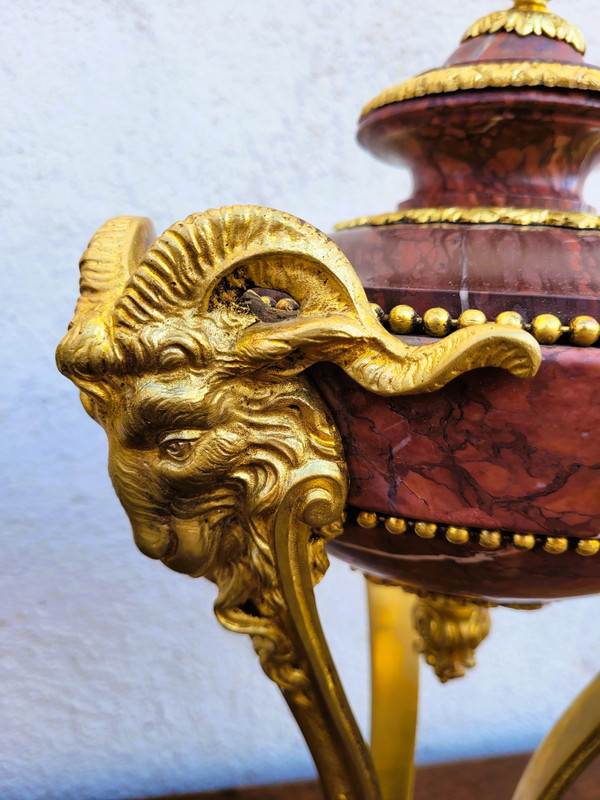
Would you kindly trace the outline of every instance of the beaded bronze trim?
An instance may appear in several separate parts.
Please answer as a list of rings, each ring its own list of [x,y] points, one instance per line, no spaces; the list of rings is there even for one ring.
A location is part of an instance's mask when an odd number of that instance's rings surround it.
[[[490,322],[482,311],[475,309],[467,309],[456,319],[444,308],[430,308],[421,317],[411,305],[395,305],[388,314],[377,303],[371,303],[371,308],[377,319],[394,333],[400,335],[424,335],[440,338],[457,329]],[[550,314],[540,314],[533,318],[531,322],[525,322],[520,314],[514,311],[506,311],[499,314],[493,322],[523,329],[532,334],[539,344],[550,345],[558,343],[586,347],[600,343],[600,322],[593,317],[581,315],[571,319],[568,324],[564,324],[557,316]],[[251,289],[244,296],[254,295],[257,299],[279,310],[298,310],[298,302],[290,298],[284,298],[276,302],[271,296],[258,294]]]
[[[572,537],[539,535],[528,533],[461,527],[382,515],[373,512],[357,511],[355,520],[359,526],[366,529],[373,529],[382,525],[388,533],[394,536],[408,534],[413,534],[424,539],[444,539],[448,542],[459,547],[469,544],[475,544],[485,550],[491,551],[511,547],[522,551],[543,550],[548,553],[558,555],[571,551],[585,557],[596,556],[600,551],[600,539],[577,539]]]
[[[444,308],[430,308],[421,317],[411,305],[395,305],[388,314],[377,303],[371,303],[372,311],[382,324],[387,324],[392,332],[401,335],[410,335],[421,334],[440,338],[449,334],[454,330],[488,322],[486,315],[478,309],[467,309],[456,319]],[[554,314],[539,314],[529,322],[525,322],[520,314],[514,311],[506,311],[499,314],[493,321],[498,324],[521,328],[531,333],[539,344],[550,345],[560,343],[583,347],[588,347],[600,342],[600,322],[593,317],[582,315],[575,317],[565,324]]]

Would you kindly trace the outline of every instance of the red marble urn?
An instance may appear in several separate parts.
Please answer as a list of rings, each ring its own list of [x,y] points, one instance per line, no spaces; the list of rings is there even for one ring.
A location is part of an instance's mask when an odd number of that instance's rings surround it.
[[[437,394],[380,399],[364,391],[336,367],[314,366],[312,376],[333,413],[344,441],[351,478],[348,517],[344,535],[330,545],[332,552],[372,574],[411,587],[498,602],[523,603],[600,592],[600,350],[596,344],[600,335],[600,220],[582,200],[582,185],[600,155],[600,71],[584,63],[582,34],[538,3],[517,2],[512,10],[493,14],[475,24],[444,66],[385,91],[364,109],[357,134],[361,144],[382,159],[409,165],[414,175],[414,193],[393,212],[342,223],[333,236],[357,271],[384,324],[409,338],[441,336],[457,326],[501,319],[529,329],[542,345],[543,363],[537,377],[523,382],[499,370],[479,370],[457,379]],[[520,26],[521,7],[538,9],[539,25]]]

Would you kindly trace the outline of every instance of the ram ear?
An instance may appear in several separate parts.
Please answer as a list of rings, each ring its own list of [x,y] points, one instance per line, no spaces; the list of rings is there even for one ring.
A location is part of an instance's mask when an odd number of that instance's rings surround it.
[[[504,369],[520,378],[528,378],[536,373],[541,361],[540,347],[527,332],[495,324],[475,326],[457,331],[441,340],[425,345],[409,345],[386,331],[377,321],[354,319],[344,315],[327,315],[310,319],[300,318],[275,325],[256,324],[243,332],[238,341],[238,354],[249,369],[272,367],[276,374],[279,362],[287,361],[287,372],[300,371],[313,363],[327,361],[338,365],[359,384],[375,394],[391,396],[435,391],[459,375],[478,367],[496,367]]]
[[[355,271],[336,245],[312,225],[282,212],[251,206],[236,206],[197,214],[171,227],[146,250],[153,231],[147,219],[121,217],[110,221],[95,234],[81,262],[81,292],[72,326],[57,350],[58,367],[84,391],[102,402],[112,362],[119,357],[118,332],[138,337],[144,327],[178,320],[194,330],[198,320],[216,308],[231,307],[247,286],[260,286],[286,292],[299,302],[300,308],[297,318],[270,324],[258,322],[246,328],[234,345],[236,361],[249,369],[273,368],[277,374],[300,371],[316,361],[333,361],[362,385],[376,393],[391,395],[435,390],[462,372],[481,366],[500,366],[523,378],[534,374],[540,364],[540,349],[532,338],[522,331],[495,325],[484,325],[459,331],[431,345],[412,347],[386,331],[375,318]]]

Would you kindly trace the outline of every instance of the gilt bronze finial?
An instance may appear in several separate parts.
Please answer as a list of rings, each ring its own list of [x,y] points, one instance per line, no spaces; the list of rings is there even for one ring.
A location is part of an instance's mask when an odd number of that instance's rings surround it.
[[[547,11],[547,5],[550,0],[514,0],[514,7],[522,10],[537,11]]]
[[[514,0],[514,7],[521,10],[536,11],[547,11],[547,5],[550,0]]]

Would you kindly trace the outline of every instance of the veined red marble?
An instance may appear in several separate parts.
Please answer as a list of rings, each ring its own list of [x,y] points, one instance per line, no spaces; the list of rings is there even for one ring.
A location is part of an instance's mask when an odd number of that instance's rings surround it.
[[[600,537],[600,348],[543,347],[544,360],[537,377],[522,382],[499,370],[478,370],[459,378],[435,394],[383,399],[363,391],[340,370],[323,364],[312,368],[311,375],[331,409],[344,442],[350,474],[349,504],[367,511],[465,527],[580,538]],[[413,172],[414,192],[399,208],[507,206],[577,212],[590,210],[582,198],[585,179],[600,157],[600,93],[525,86],[450,92],[392,103],[369,112],[359,124],[359,141],[378,157],[407,165]],[[370,298],[388,311],[396,304],[410,304],[420,314],[439,305],[456,317],[467,308],[478,308],[491,320],[503,311],[517,310],[528,322],[541,313],[556,314],[565,324],[581,313],[600,319],[600,231],[550,227],[491,224],[398,224],[341,230],[333,236],[356,269]],[[585,558],[571,549],[557,556],[540,548],[523,553],[510,546],[489,553],[470,543],[459,547],[439,538],[425,541],[414,535],[392,535],[383,529],[363,530],[350,520],[343,535],[329,546],[331,551],[374,574],[420,588],[499,601],[535,600],[600,592],[600,556]],[[446,64],[504,61],[556,61],[583,65],[583,58],[568,44],[548,37],[501,32],[472,39],[461,44]]]
[[[445,62],[445,66],[449,66],[467,63],[487,61],[515,61],[519,60],[540,61],[559,61],[563,63],[584,64],[584,57],[567,42],[542,36],[520,36],[510,32],[499,31],[495,33],[482,35],[465,40]]]
[[[407,100],[376,109],[361,121],[358,140],[377,156],[388,161],[407,165],[413,171],[414,189],[411,197],[400,204],[400,208],[443,206],[509,206],[550,208],[568,211],[590,211],[582,198],[583,184],[598,158],[600,147],[600,99],[595,93],[555,89],[501,90],[466,91]]]
[[[349,502],[359,508],[402,517],[480,528],[497,528],[512,531],[582,537],[600,536],[600,451],[596,434],[600,428],[600,351],[556,346],[543,348],[545,359],[537,376],[525,382],[497,370],[477,370],[455,380],[438,392],[425,395],[388,398],[373,396],[355,384],[340,370],[329,365],[314,367],[311,374],[332,412],[344,443],[351,478]]]
[[[502,311],[517,310],[528,321],[540,313],[554,313],[567,323],[574,315],[585,314],[600,318],[600,232],[539,226],[448,224],[395,224],[376,227],[360,227],[335,232],[332,236],[355,267],[370,298],[388,311],[395,305],[404,303],[414,306],[421,315],[430,307],[442,306],[456,317],[467,307],[481,309],[491,320]]]
[[[391,535],[381,528],[366,530],[351,522],[346,525],[344,535],[328,544],[328,551],[374,576],[398,580],[406,586],[454,595],[476,597],[499,603],[523,603],[552,600],[564,597],[588,595],[600,592],[600,571],[598,557],[584,558],[572,550],[560,555],[552,555],[541,549],[523,552],[511,547],[494,551],[485,551],[477,545],[453,545],[441,539],[423,540],[414,535]]]

